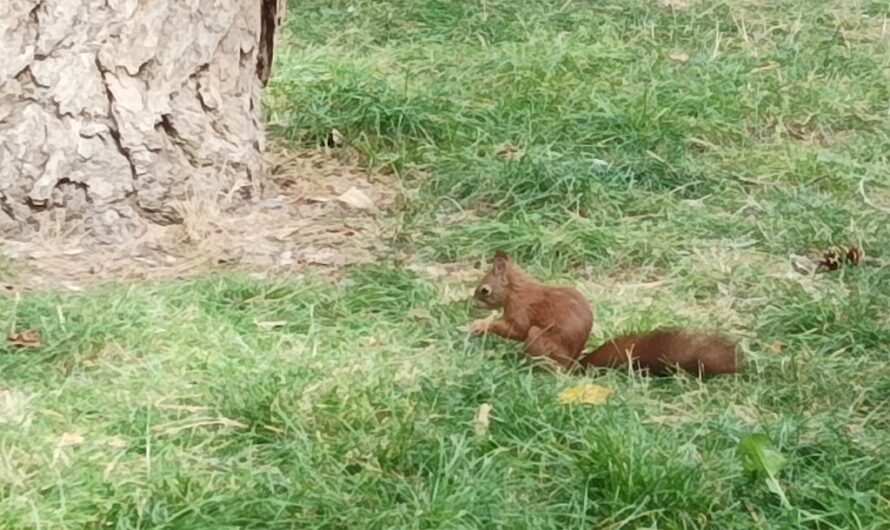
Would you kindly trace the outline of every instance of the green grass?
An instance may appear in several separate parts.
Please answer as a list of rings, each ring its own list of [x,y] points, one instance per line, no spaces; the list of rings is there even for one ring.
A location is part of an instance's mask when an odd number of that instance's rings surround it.
[[[862,180],[872,201],[890,207],[890,28],[883,30],[890,6],[878,1],[691,2],[687,10],[671,10],[651,1],[312,1],[292,4],[266,101],[273,133],[298,145],[316,145],[336,126],[372,167],[393,170],[410,194],[397,213],[403,224],[393,247],[431,267],[484,260],[503,247],[541,278],[575,283],[588,295],[599,316],[591,345],[609,334],[667,324],[720,329],[740,338],[749,360],[744,375],[701,383],[687,376],[657,381],[616,371],[569,377],[533,371],[519,363],[516,345],[493,339],[471,340],[458,328],[479,315],[453,291],[470,296],[471,283],[407,269],[384,256],[378,265],[350,268],[336,281],[307,277],[265,281],[223,275],[177,283],[97,286],[82,294],[38,293],[0,299],[0,317],[8,329],[39,328],[44,344],[34,352],[0,348],[0,527],[5,528],[716,528],[890,529],[890,279],[888,215],[865,205],[858,191]],[[736,446],[751,432],[765,432],[790,464],[778,477],[791,508],[745,472]],[[788,255],[845,243],[861,243],[871,261],[811,279],[789,272]],[[614,389],[606,405],[560,406],[558,392],[585,380]],[[473,418],[482,403],[493,405],[489,434],[476,434]],[[520,148],[523,156],[510,160],[497,154],[506,141]],[[272,330],[256,323],[285,322]]]

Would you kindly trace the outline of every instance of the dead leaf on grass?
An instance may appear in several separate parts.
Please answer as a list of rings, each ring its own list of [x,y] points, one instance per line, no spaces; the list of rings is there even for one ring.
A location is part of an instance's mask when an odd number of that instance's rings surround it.
[[[286,321],[257,321],[256,324],[259,329],[266,331],[278,328],[284,327],[289,323]]]
[[[475,431],[478,436],[483,436],[488,433],[490,425],[490,413],[493,407],[488,403],[483,403],[479,408],[475,418]]]
[[[668,52],[668,58],[674,61],[684,63],[689,60],[689,55],[685,52],[681,50],[675,49]]]
[[[326,140],[327,147],[335,148],[343,145],[344,141],[344,137],[342,133],[336,128],[332,128]]]
[[[768,348],[770,353],[775,354],[781,353],[787,345],[781,341],[775,341]]]
[[[79,445],[84,442],[84,437],[77,433],[73,433],[67,432],[61,435],[59,439],[59,445],[64,446],[68,446]]]
[[[813,274],[817,268],[817,264],[812,260],[806,256],[792,254],[790,257],[792,266],[797,272],[804,274]]]
[[[376,210],[376,206],[372,200],[363,192],[353,186],[337,197],[337,200],[351,207],[362,210]]]
[[[558,397],[560,404],[566,404],[579,403],[593,405],[598,405],[604,403],[613,392],[614,390],[598,385],[586,383],[573,387],[569,388],[561,392]]]
[[[522,159],[526,153],[522,147],[516,145],[508,141],[501,144],[497,147],[496,153],[498,157],[505,160],[516,161]]]
[[[7,338],[7,345],[14,347],[37,348],[41,346],[41,339],[39,331],[31,329],[10,334]]]

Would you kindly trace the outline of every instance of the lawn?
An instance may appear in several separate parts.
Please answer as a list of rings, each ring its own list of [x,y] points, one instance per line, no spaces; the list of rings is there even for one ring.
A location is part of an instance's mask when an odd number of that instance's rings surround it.
[[[266,101],[271,135],[297,149],[321,145],[335,127],[370,170],[387,176],[399,193],[398,205],[379,221],[394,226],[376,263],[346,267],[336,273],[259,278],[227,271],[180,281],[98,284],[81,293],[46,291],[0,298],[0,317],[8,330],[40,329],[42,345],[31,351],[0,345],[0,528],[281,528],[880,529],[890,526],[890,4],[875,0],[611,1],[305,0],[291,3]],[[616,370],[568,376],[534,370],[520,361],[517,346],[495,338],[470,339],[462,327],[481,314],[469,304],[474,280],[499,247],[539,278],[574,284],[588,296],[598,316],[590,346],[613,334],[667,325],[719,330],[737,339],[747,358],[744,374],[701,382],[687,375],[657,380]],[[788,463],[775,477],[786,500],[772,491],[765,475],[747,472],[739,441],[760,432]],[[809,276],[791,268],[791,254],[819,257],[831,245],[861,245],[867,258],[859,265]],[[601,405],[560,404],[559,392],[587,381],[613,390]],[[483,404],[492,406],[487,429],[474,420]]]

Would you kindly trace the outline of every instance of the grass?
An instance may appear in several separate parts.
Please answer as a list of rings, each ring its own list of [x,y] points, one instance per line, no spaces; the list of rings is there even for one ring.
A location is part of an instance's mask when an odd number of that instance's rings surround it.
[[[309,276],[270,281],[223,275],[169,284],[99,285],[82,294],[40,293],[0,300],[0,317],[9,329],[40,328],[44,344],[35,351],[0,349],[0,528],[720,528],[882,529],[890,527],[890,284],[888,215],[866,205],[858,189],[861,181],[874,204],[890,205],[890,33],[886,1],[691,2],[677,10],[652,1],[575,2],[313,1],[292,4],[267,101],[273,133],[296,144],[315,145],[336,126],[372,167],[394,171],[410,194],[397,214],[403,225],[392,246],[427,265],[414,272],[383,256],[379,265],[350,268],[334,283]],[[702,383],[689,377],[655,380],[616,371],[570,377],[534,372],[517,361],[517,346],[492,339],[473,341],[457,328],[476,316],[465,298],[472,285],[431,273],[444,263],[484,260],[503,247],[541,278],[575,283],[588,294],[599,318],[591,344],[619,331],[668,324],[720,329],[740,338],[749,360],[745,375]],[[745,473],[736,446],[750,432],[764,432],[790,464],[778,477],[791,507]],[[871,262],[813,278],[788,273],[788,255],[846,243],[862,244]],[[615,390],[610,402],[598,407],[560,406],[555,395],[585,379]],[[476,435],[473,418],[482,403],[493,405],[490,431]],[[285,322],[270,330],[256,323]]]

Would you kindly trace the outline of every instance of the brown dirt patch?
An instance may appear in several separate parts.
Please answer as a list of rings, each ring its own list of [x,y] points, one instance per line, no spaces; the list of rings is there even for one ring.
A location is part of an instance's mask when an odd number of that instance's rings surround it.
[[[231,198],[212,199],[219,196],[212,188],[196,186],[190,198],[176,205],[184,219],[184,224],[169,226],[147,225],[143,234],[123,245],[111,246],[77,235],[77,227],[58,227],[25,241],[3,240],[3,250],[15,273],[15,289],[66,288],[78,290],[91,283],[113,280],[129,281],[183,278],[223,268],[270,274],[285,274],[310,269],[323,273],[332,273],[345,265],[372,262],[387,251],[386,235],[395,223],[380,215],[393,205],[398,196],[395,178],[371,173],[359,165],[355,155],[342,149],[326,150],[275,151],[270,156],[273,166],[270,185],[263,199],[249,205],[234,207]]]

